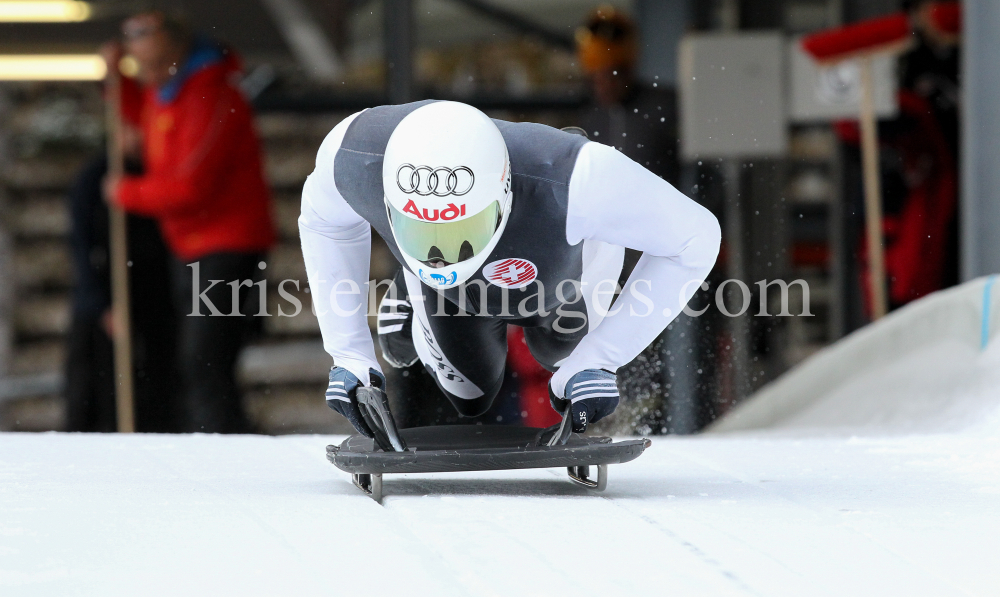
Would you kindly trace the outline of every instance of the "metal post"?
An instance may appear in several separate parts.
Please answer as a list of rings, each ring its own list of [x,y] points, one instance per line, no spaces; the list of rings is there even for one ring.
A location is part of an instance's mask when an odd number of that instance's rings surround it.
[[[3,218],[0,216],[0,280],[4,281],[0,286],[0,380],[8,373],[12,356],[14,339],[13,322],[14,294],[12,252],[12,236]],[[4,90],[0,90],[0,171],[8,165],[9,154],[6,150],[8,130],[6,122],[10,114],[10,107],[6,100]],[[0,187],[0,214],[4,213],[6,200],[4,190]]]
[[[727,278],[747,283],[748,271],[746,260],[747,245],[746,241],[742,189],[743,161],[738,159],[731,158],[725,160],[723,164],[725,191],[724,226],[724,238],[727,249]],[[734,403],[745,397],[749,391],[749,355],[750,331],[749,318],[753,310],[751,305],[741,316],[729,317],[729,329],[732,341],[730,349],[730,362],[732,369],[730,398]],[[743,306],[744,296],[739,285],[734,282],[727,285],[727,302],[730,311],[735,313]]]
[[[12,269],[12,245],[11,236],[4,223],[0,219],[0,279],[9,281],[0,285],[0,380],[9,372],[14,338],[13,328],[14,284],[9,283],[14,279]],[[0,191],[0,210],[3,206],[4,198]]]
[[[698,338],[699,328],[697,319],[682,313],[667,329],[664,345],[663,366],[664,370],[663,381],[667,398],[665,406],[667,432],[674,434],[690,434],[698,431],[699,419],[699,396],[697,371],[699,363],[698,346]]]
[[[689,434],[698,432],[700,405],[703,401],[708,399],[699,388],[699,376],[697,372],[700,364],[699,341],[701,331],[698,318],[688,316],[682,312],[664,332],[660,358],[662,363],[661,380],[664,390],[664,417],[663,426],[669,434]],[[696,186],[699,170],[697,166],[689,163],[682,166],[679,188],[686,191]]]
[[[1000,27],[1000,4],[994,0],[966,0],[963,4],[963,92],[964,102],[962,118],[963,147],[962,152],[961,253],[961,271],[963,280],[1000,272],[1000,166],[997,148],[1000,144],[1000,113],[996,110],[1000,102],[1000,77],[996,77],[996,58],[1000,53],[1000,37],[996,33]]]
[[[635,4],[635,13],[638,24],[641,47],[639,62],[639,76],[646,81],[653,81],[657,76],[658,85],[672,87],[676,85],[678,52],[678,44],[687,29],[692,11],[691,0],[637,0]]]
[[[786,159],[758,158],[746,163],[741,204],[746,203],[740,211],[744,219],[744,281],[750,289],[754,300],[746,314],[749,339],[745,357],[748,382],[748,394],[754,392],[785,369],[785,355],[779,350],[758,352],[754,348],[759,339],[763,346],[781,346],[786,327],[777,319],[751,319],[759,316],[761,307],[765,305],[768,292],[760,292],[759,281],[789,280],[791,235],[789,224],[789,209],[783,198],[788,177]]]
[[[413,47],[415,42],[413,4],[413,0],[384,0],[384,20],[385,54],[387,71],[386,88],[390,103],[398,104],[414,101],[413,83]]]

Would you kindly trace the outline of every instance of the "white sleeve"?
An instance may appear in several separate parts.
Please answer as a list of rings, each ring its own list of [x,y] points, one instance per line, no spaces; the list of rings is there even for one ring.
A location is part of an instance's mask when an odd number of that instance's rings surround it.
[[[608,315],[585,337],[552,378],[552,390],[561,397],[567,381],[573,374],[586,369],[603,369],[614,371],[631,361],[654,340],[681,311],[713,268],[720,248],[721,228],[713,214],[652,173],[611,147],[591,142],[581,148],[570,180],[566,236],[570,244],[592,239],[641,251],[643,255]],[[584,292],[595,292],[584,287]]]
[[[336,187],[334,176],[334,159],[349,125],[358,114],[354,114],[337,125],[328,135],[318,151],[315,169],[306,181],[303,190],[300,216],[298,220],[301,244],[314,308],[317,314],[325,348],[336,364],[350,371],[364,383],[369,383],[369,368],[381,371],[375,356],[373,343],[367,321],[367,290],[371,245],[371,226],[347,204]]]

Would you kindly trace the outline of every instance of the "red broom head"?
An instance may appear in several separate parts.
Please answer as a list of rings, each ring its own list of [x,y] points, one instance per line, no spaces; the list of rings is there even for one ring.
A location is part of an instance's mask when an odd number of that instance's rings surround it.
[[[953,35],[958,35],[961,31],[961,4],[958,2],[938,2],[933,5],[930,10],[930,20],[932,25],[942,33]]]
[[[832,61],[861,53],[877,51],[882,48],[905,42],[912,33],[908,17],[904,12],[864,21],[806,36],[802,42],[803,48],[816,59],[822,61]]]

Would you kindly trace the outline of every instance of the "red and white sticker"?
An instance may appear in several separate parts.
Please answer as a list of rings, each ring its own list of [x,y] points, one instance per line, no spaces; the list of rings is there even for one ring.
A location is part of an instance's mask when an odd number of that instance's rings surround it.
[[[535,280],[537,276],[537,268],[533,263],[525,259],[509,258],[487,264],[483,269],[483,275],[492,284],[505,288],[523,288]]]

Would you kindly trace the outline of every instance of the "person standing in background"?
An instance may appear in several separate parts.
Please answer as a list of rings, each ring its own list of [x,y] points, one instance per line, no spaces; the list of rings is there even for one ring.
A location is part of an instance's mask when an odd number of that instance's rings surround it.
[[[900,57],[898,102],[899,114],[896,118],[879,122],[880,160],[882,183],[883,230],[889,306],[893,310],[933,292],[958,283],[958,224],[960,64],[959,37],[941,30],[930,16],[930,11],[941,3],[927,0],[904,0],[901,7],[908,12],[915,31],[912,48]],[[849,165],[856,172],[860,167],[860,130],[856,121],[837,122],[835,130],[850,149]],[[861,288],[868,289],[867,251],[862,237],[857,240],[856,279]],[[859,327],[870,318],[870,304],[852,311],[852,327]],[[850,195],[853,213],[863,213],[860,184],[852,184]],[[871,296],[866,290],[855,294],[862,297]]]
[[[107,158],[102,155],[89,163],[81,170],[69,192],[68,200],[71,225],[70,244],[74,280],[70,329],[68,333],[64,391],[67,405],[66,431],[109,432],[117,429],[115,394],[109,261],[109,213],[102,197],[101,183],[107,171]],[[155,220],[131,214],[128,218],[128,250],[131,267],[130,303],[134,322],[132,328],[136,429],[141,432],[176,432],[180,429],[177,417],[174,359],[176,336],[168,278],[169,256]],[[127,172],[141,174],[138,139],[134,134],[126,134]]]
[[[610,6],[602,6],[593,11],[576,34],[578,60],[590,83],[592,102],[581,114],[581,126],[592,141],[612,146],[634,161],[675,185],[678,172],[675,96],[655,82],[648,86],[638,80],[637,71],[639,39],[636,26],[628,16]]]
[[[916,30],[914,47],[901,57],[899,73],[901,115],[897,122],[886,126],[887,143],[893,145],[900,157],[898,175],[904,183],[906,199],[895,216],[894,230],[885,231],[895,246],[887,251],[887,265],[897,271],[891,294],[892,307],[896,307],[937,290],[958,284],[958,213],[960,84],[959,79],[960,48],[958,37],[940,30],[929,15],[935,3],[926,0],[904,0],[903,7],[910,14]]]
[[[673,92],[645,85],[637,79],[637,70],[639,41],[637,29],[630,17],[610,6],[601,6],[593,11],[576,33],[578,61],[590,84],[592,103],[581,111],[580,125],[592,141],[612,146],[631,159],[672,184],[678,184],[676,104]],[[640,257],[640,253],[628,250],[620,284],[624,283]]]
[[[125,46],[112,42],[103,51],[111,69],[116,68],[125,52],[138,63],[138,78],[122,78],[122,118],[141,129],[144,174],[105,178],[104,189],[107,200],[129,212],[156,219],[172,255],[171,282],[176,310],[180,315],[177,357],[182,407],[187,431],[234,433],[250,431],[235,378],[236,358],[252,327],[252,316],[258,312],[257,291],[251,284],[261,276],[265,255],[275,240],[269,190],[263,175],[259,144],[250,107],[238,88],[242,65],[229,47],[193,34],[182,20],[155,11],[141,13],[127,19],[121,27]]]

